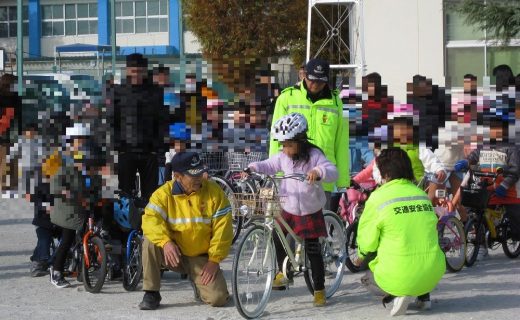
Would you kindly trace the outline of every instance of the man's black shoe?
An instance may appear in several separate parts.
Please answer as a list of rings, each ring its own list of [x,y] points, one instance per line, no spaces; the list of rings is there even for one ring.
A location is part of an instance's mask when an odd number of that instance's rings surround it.
[[[160,293],[157,291],[145,291],[145,294],[142,301],[139,305],[139,309],[142,310],[154,310],[158,308],[160,304],[161,298],[162,300]]]

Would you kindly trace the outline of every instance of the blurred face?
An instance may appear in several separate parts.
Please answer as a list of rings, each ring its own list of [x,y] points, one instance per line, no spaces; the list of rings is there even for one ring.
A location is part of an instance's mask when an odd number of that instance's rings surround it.
[[[503,141],[503,133],[504,135],[503,128],[499,125],[492,125],[490,128],[490,141],[495,143]]]
[[[298,76],[300,81],[302,81],[305,77],[306,76],[305,69],[299,69]]]
[[[188,195],[201,189],[202,186],[203,176],[195,177],[188,175],[189,174],[174,173],[174,176],[175,180],[179,181],[185,191],[186,194]]]
[[[165,86],[169,84],[169,74],[165,73],[159,73],[153,75],[153,82],[158,85],[161,86]]]
[[[403,144],[408,144],[413,142],[413,127],[405,123],[399,122],[393,124],[393,135],[394,143]]]
[[[283,147],[282,150],[282,152],[291,158],[296,155],[298,154],[298,143],[294,141],[285,141],[281,143]]]
[[[325,82],[320,81],[316,81],[310,80],[307,78],[305,78],[306,85],[308,89],[308,91],[312,93],[313,94],[317,94],[323,90],[326,84]]]
[[[368,96],[371,97],[375,96],[375,85],[372,83],[368,83],[367,92]]]
[[[173,146],[176,152],[181,152],[186,151],[186,142],[177,140],[175,140]]]
[[[470,79],[464,79],[464,91],[466,92],[475,91],[477,88],[477,82]]]
[[[126,67],[127,77],[132,85],[138,85],[143,84],[146,74],[147,69],[142,67]]]

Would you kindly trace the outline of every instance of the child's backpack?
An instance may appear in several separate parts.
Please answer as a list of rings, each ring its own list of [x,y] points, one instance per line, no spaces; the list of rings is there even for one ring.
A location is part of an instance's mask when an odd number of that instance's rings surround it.
[[[54,176],[58,171],[62,163],[62,159],[58,149],[56,149],[51,156],[44,160],[42,164],[42,171],[43,175],[49,178]]]

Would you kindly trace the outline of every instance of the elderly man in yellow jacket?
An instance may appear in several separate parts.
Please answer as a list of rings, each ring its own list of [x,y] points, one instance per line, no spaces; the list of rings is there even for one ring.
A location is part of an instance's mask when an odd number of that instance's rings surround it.
[[[152,194],[142,219],[142,227],[145,238],[143,244],[143,288],[145,294],[139,306],[140,310],[153,310],[159,307],[161,299],[160,292],[160,269],[164,267],[187,274],[194,288],[196,297],[204,302],[213,306],[223,306],[229,299],[227,285],[219,265],[228,255],[232,242],[233,235],[232,228],[231,206],[223,191],[215,182],[202,178],[205,170],[198,154],[193,152],[179,152],[172,158],[173,180],[166,183]]]

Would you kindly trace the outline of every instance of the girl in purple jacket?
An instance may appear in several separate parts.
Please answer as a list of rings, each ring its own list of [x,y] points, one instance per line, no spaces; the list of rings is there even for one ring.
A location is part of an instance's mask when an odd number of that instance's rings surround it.
[[[311,264],[313,281],[315,285],[314,306],[324,306],[326,302],[324,286],[324,265],[319,238],[327,236],[322,209],[326,202],[325,194],[321,185],[315,182],[319,180],[327,182],[333,182],[337,180],[338,174],[336,166],[329,161],[318,147],[309,142],[307,135],[307,122],[304,116],[298,113],[291,113],[281,118],[273,125],[271,133],[274,139],[278,140],[283,146],[282,152],[277,154],[266,160],[252,163],[248,166],[251,171],[272,175],[281,171],[286,175],[298,173],[307,175],[307,180],[303,182],[292,179],[281,180],[280,195],[286,196],[286,200],[282,205],[282,216],[299,237],[305,239],[305,250]],[[281,271],[286,254],[280,240],[275,235],[274,240],[276,249],[278,266]],[[289,281],[280,271],[276,276],[273,285],[273,289],[285,289]]]

